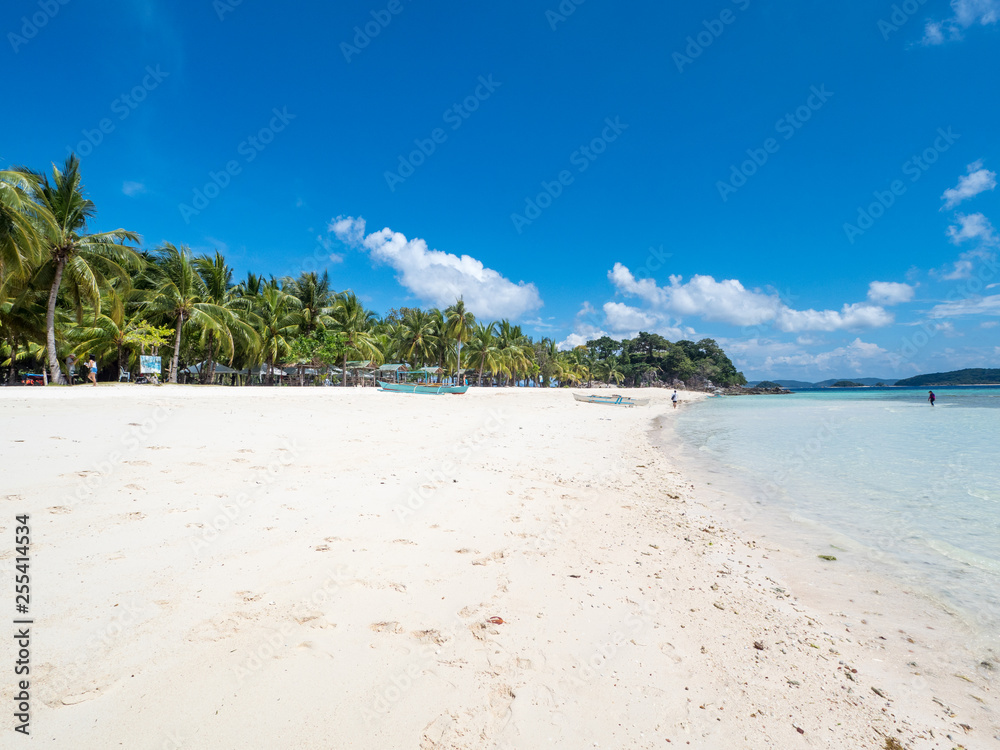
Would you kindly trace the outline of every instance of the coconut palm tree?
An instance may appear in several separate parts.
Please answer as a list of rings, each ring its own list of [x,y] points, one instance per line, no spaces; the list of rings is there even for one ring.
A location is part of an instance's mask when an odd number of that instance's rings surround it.
[[[256,330],[260,341],[260,352],[267,367],[267,385],[273,385],[273,380],[275,364],[279,363],[289,355],[293,338],[299,333],[301,306],[301,302],[293,295],[285,291],[275,279],[265,283],[260,293],[254,300],[248,320]]]
[[[232,272],[221,253],[216,252],[214,257],[202,256],[195,258],[195,264],[205,286],[205,301],[216,305],[222,312],[222,327],[221,332],[212,326],[202,328],[202,343],[206,352],[207,371],[202,372],[202,382],[214,383],[217,355],[224,357],[228,363],[232,363],[238,344],[245,350],[259,344],[256,330],[243,318],[251,309],[250,301],[241,296],[237,287],[232,285]]]
[[[282,278],[282,289],[295,296],[301,302],[300,315],[300,332],[306,334],[325,329],[333,324],[332,314],[337,296],[332,292],[328,272],[324,272],[321,276],[314,272],[303,272],[297,280],[288,277]]]
[[[122,229],[87,235],[87,223],[96,212],[93,202],[86,198],[79,172],[79,160],[72,154],[66,161],[62,171],[53,165],[52,180],[45,176],[24,172],[40,182],[35,197],[52,220],[38,223],[44,249],[44,261],[32,279],[37,284],[45,284],[49,290],[46,320],[46,345],[49,371],[52,382],[64,382],[59,365],[55,336],[55,324],[57,300],[65,280],[78,316],[82,315],[82,305],[85,300],[91,304],[95,313],[100,313],[100,292],[113,279],[126,279],[143,268],[142,258],[127,243],[138,244],[141,240],[138,234]]]
[[[332,315],[334,331],[344,334],[346,338],[346,345],[344,349],[342,367],[342,386],[347,387],[347,364],[349,356],[378,361],[382,360],[382,354],[374,328],[377,318],[374,312],[367,310],[352,291],[345,291],[338,296]]]
[[[36,201],[35,194],[40,185],[39,177],[25,170],[0,170],[0,275],[5,279],[26,279],[35,268],[43,262],[45,249],[42,228],[49,232],[54,232],[56,228],[53,218],[43,205]]]
[[[471,335],[467,349],[470,364],[478,370],[478,385],[482,386],[483,374],[486,370],[492,374],[498,372],[501,367],[501,356],[495,335],[495,329],[496,323],[492,322],[488,324],[477,324]]]
[[[156,250],[156,261],[148,270],[146,287],[140,312],[175,328],[174,347],[168,378],[170,383],[177,383],[180,352],[184,328],[211,329],[221,336],[226,333],[227,312],[221,307],[210,301],[206,284],[198,272],[198,268],[189,248],[185,246],[178,248],[169,242]]]
[[[457,372],[461,374],[461,353],[463,344],[469,340],[475,329],[476,324],[475,317],[465,306],[464,300],[461,296],[455,303],[445,311],[445,331],[447,338],[455,340],[457,344]],[[459,384],[462,384],[462,378],[460,374]]]
[[[440,342],[439,329],[434,315],[419,309],[415,309],[407,312],[403,319],[399,324],[396,331],[400,354],[412,365],[421,367],[434,358]]]

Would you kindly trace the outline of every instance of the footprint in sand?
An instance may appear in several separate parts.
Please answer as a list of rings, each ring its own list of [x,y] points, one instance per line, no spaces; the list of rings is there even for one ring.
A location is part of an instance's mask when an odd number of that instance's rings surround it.
[[[144,489],[142,486],[132,483],[125,485],[125,488],[128,489],[139,491],[143,491]]]
[[[260,599],[262,595],[258,594],[254,594],[250,591],[238,591],[235,595],[242,597],[244,602],[252,602],[256,601]]]
[[[251,449],[241,449],[236,452],[243,453],[253,453],[255,452]]]
[[[410,635],[423,642],[431,642],[438,645],[442,645],[447,642],[449,638],[436,629],[427,629],[429,630],[413,631]]]
[[[391,621],[385,622],[380,622],[371,624],[370,627],[374,632],[389,632],[395,634],[402,634],[404,630],[398,621]]]
[[[130,461],[126,461],[122,463],[134,466],[149,466],[152,464],[148,461],[142,460],[134,460]]]
[[[68,514],[73,512],[70,508],[63,506],[55,506],[48,508],[48,512],[55,514]]]
[[[315,551],[322,552],[329,551],[330,547],[327,545],[318,545],[320,546],[314,547]]]
[[[416,543],[410,540],[406,539],[396,539],[392,542],[397,544],[412,545],[416,546]]]
[[[231,460],[233,461],[231,462],[245,463],[249,463],[248,459],[239,458],[235,458]]]
[[[135,521],[142,520],[146,518],[146,514],[141,512],[134,512],[127,514],[126,518],[131,521]]]

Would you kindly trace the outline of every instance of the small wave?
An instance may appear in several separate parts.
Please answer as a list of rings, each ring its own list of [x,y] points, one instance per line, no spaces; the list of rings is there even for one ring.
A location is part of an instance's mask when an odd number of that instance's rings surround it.
[[[984,556],[974,552],[960,548],[942,540],[930,539],[924,539],[925,543],[936,552],[954,561],[962,563],[996,576],[1000,576],[1000,560]]]

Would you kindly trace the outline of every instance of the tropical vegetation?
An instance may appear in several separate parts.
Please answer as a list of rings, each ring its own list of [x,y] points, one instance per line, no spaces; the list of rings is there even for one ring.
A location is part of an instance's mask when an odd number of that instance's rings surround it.
[[[132,230],[90,231],[97,207],[87,198],[77,159],[72,156],[48,175],[21,168],[0,171],[0,363],[10,384],[19,372],[45,371],[50,383],[67,382],[67,358],[95,357],[106,380],[136,371],[141,355],[160,356],[166,381],[213,383],[219,374],[234,374],[229,382],[279,382],[291,372],[290,383],[349,381],[349,373],[390,363],[406,364],[409,370],[430,368],[425,377],[454,378],[481,386],[648,385],[693,381],[733,386],[747,382],[713,339],[670,342],[657,334],[644,332],[631,339],[615,340],[606,336],[563,351],[552,338],[532,339],[512,320],[479,321],[461,298],[445,309],[397,308],[378,316],[351,290],[336,290],[327,272],[275,278],[249,273],[239,281],[222,253],[200,254],[183,245],[167,243],[151,249],[142,249],[140,236]]]

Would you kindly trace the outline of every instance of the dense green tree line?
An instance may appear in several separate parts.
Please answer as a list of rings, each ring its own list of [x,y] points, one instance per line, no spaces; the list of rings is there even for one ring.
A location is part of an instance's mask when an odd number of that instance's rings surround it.
[[[655,334],[643,333],[630,340],[598,339],[564,352],[550,338],[534,341],[508,320],[479,322],[460,299],[446,309],[399,308],[380,316],[365,307],[352,290],[335,291],[327,273],[303,273],[297,277],[267,278],[250,273],[238,281],[222,254],[196,255],[189,248],[168,243],[151,250],[140,249],[140,235],[124,228],[102,233],[87,232],[96,208],[86,196],[75,157],[49,175],[22,169],[0,171],[0,363],[12,383],[17,370],[45,367],[51,383],[65,382],[64,361],[68,355],[93,356],[106,368],[135,369],[140,353],[161,355],[169,382],[177,382],[184,366],[204,362],[199,378],[212,383],[219,363],[241,370],[266,367],[266,381],[273,382],[277,367],[340,367],[346,385],[349,361],[405,363],[412,367],[438,366],[450,377],[462,370],[467,381],[485,385],[570,385],[600,382],[633,386],[696,380],[723,385],[746,383],[714,340],[670,342]]]

